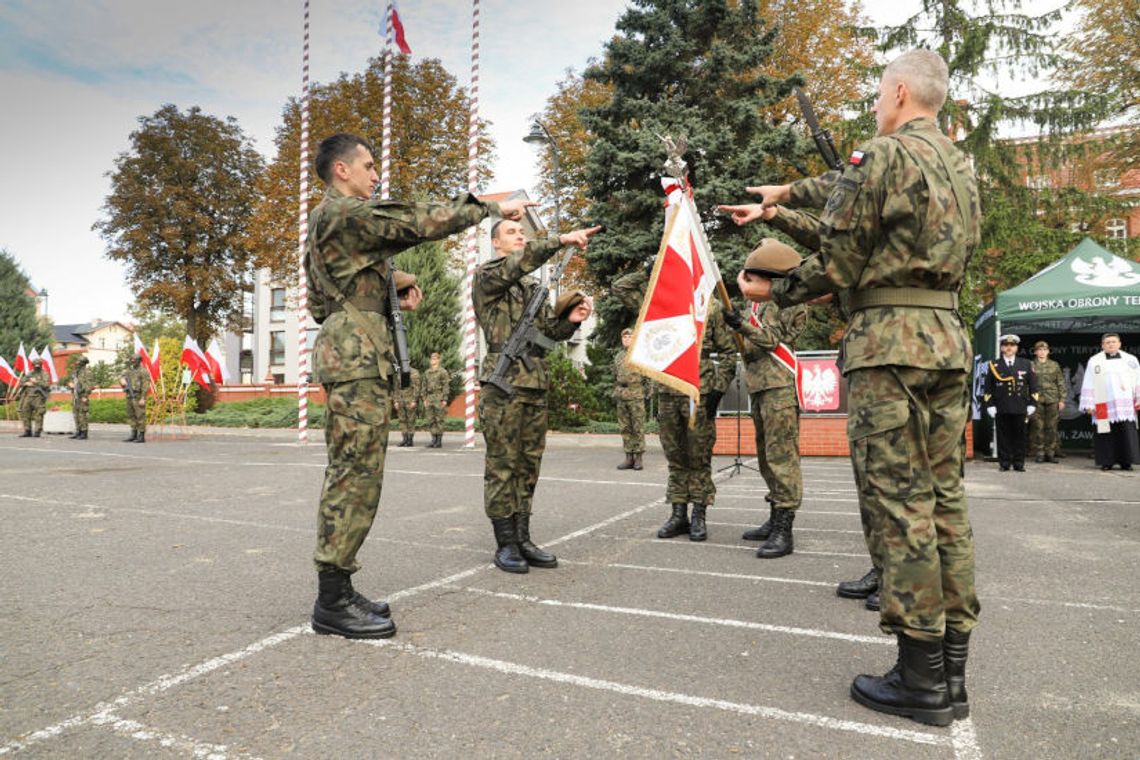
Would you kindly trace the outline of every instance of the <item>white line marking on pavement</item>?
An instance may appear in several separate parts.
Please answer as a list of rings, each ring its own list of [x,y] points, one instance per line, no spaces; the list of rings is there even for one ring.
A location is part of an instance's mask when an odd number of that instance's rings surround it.
[[[797,514],[810,514],[836,516],[846,516],[859,518],[859,511],[838,511],[812,510],[800,508],[796,510]],[[717,511],[730,511],[749,512],[764,515],[768,514],[770,510],[767,506],[763,507],[735,507],[723,506],[718,503],[714,505],[713,509]]]
[[[953,722],[951,729],[951,743],[956,760],[982,760],[983,755],[978,744],[974,724],[971,717]]]
[[[257,760],[256,756],[245,753],[231,753],[227,746],[198,741],[182,735],[171,734],[148,727],[140,723],[108,714],[90,720],[93,725],[107,727],[120,734],[137,741],[155,743],[162,747],[188,753],[195,758],[205,758],[209,760],[226,760],[233,758],[244,760]]]
[[[610,534],[602,534],[606,539],[645,543],[657,546],[670,547],[688,547],[692,548],[709,547],[723,548],[755,552],[760,543],[750,545],[728,544],[713,542],[671,541],[653,538],[618,536]],[[848,557],[862,559],[869,559],[866,552],[859,553],[816,551],[806,550],[798,548],[793,553],[798,554],[841,557]]]
[[[1129,608],[1117,606],[1070,602],[1038,599],[1011,597],[994,597],[984,596],[988,601],[1011,602],[1028,604],[1061,606],[1070,608],[1100,610],[1129,613],[1140,613],[1140,609]]]
[[[863,535],[863,530],[810,528],[795,526],[795,532],[815,532],[830,533],[853,534]],[[738,523],[730,522],[708,521],[706,525],[713,526],[738,527],[749,528],[756,526],[752,523]]]
[[[592,678],[574,674],[533,667],[475,655],[445,650],[436,650],[389,640],[360,640],[354,642],[383,649],[390,649],[428,659],[436,659],[494,671],[509,675],[522,676],[668,703],[700,708],[707,708],[789,722],[933,746],[951,746],[951,738],[941,735],[839,719],[803,712],[794,712],[773,707],[733,702],[666,691]]]
[[[641,565],[622,563],[597,563],[584,561],[564,560],[568,564],[587,566],[682,574],[730,579],[772,582],[825,587],[830,588],[836,584],[830,582],[826,582],[745,574],[727,573]]]
[[[762,631],[877,645],[895,645],[895,641],[889,638],[866,636],[816,629],[767,624],[733,619],[717,618],[637,608],[621,607],[582,602],[570,602],[464,586],[463,590],[475,594],[531,603],[546,606],[559,607],[664,619]]]

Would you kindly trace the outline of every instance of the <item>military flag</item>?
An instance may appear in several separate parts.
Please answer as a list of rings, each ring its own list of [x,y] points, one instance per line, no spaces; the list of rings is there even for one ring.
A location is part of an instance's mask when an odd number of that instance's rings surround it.
[[[223,353],[217,343],[216,339],[211,339],[204,356],[208,366],[210,374],[216,384],[221,385],[228,381],[228,373]]]
[[[18,380],[17,374],[3,357],[0,357],[0,381],[9,386],[14,386],[17,384]]]
[[[210,374],[209,365],[202,350],[194,339],[186,335],[181,355],[181,362],[189,368],[192,379],[202,387],[208,389],[210,384]]]
[[[30,369],[32,369],[26,354],[24,345],[21,340],[15,362],[15,372],[20,375],[29,373]]]

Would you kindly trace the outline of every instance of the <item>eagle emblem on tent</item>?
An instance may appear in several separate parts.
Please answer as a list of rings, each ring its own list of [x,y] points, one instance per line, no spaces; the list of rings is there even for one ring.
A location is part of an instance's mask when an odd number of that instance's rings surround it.
[[[1140,283],[1140,274],[1133,270],[1133,265],[1129,262],[1114,255],[1107,260],[1101,256],[1094,256],[1090,263],[1079,257],[1073,260],[1071,264],[1072,271],[1077,275],[1076,279],[1078,283],[1099,287],[1121,287]]]

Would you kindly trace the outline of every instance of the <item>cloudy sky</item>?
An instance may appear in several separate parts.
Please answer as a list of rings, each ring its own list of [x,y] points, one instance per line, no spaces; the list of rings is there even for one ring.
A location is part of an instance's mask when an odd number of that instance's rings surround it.
[[[141,115],[150,115],[167,102],[184,109],[195,104],[215,116],[234,116],[267,158],[273,157],[272,137],[286,99],[299,93],[303,2],[282,0],[0,0],[0,168],[0,246],[13,255],[37,287],[49,291],[49,312],[57,324],[124,318],[131,299],[121,266],[104,258],[104,242],[91,230],[109,188],[108,173]],[[490,120],[499,156],[491,189],[533,188],[535,154],[521,142],[531,113],[538,112],[568,68],[582,69],[589,58],[599,55],[626,3],[622,0],[482,0],[481,5],[481,115]],[[311,0],[311,79],[322,82],[363,68],[367,58],[379,53],[384,0]],[[471,8],[469,0],[404,0],[399,5],[414,57],[436,57],[466,85],[469,77]],[[918,0],[874,0],[865,4],[875,22],[898,20],[901,10],[917,9]]]

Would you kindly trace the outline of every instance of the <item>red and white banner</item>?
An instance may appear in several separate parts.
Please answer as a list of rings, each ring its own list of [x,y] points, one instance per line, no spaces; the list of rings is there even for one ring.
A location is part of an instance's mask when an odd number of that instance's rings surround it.
[[[0,381],[9,386],[14,386],[17,384],[18,380],[17,374],[3,357],[0,357]]]
[[[189,336],[186,335],[181,355],[181,362],[189,368],[192,379],[202,387],[208,390],[210,383],[210,374],[209,365],[204,354],[196,341]]]
[[[680,200],[668,206],[666,228],[635,327],[627,362],[640,373],[689,396],[695,402],[700,396],[700,352],[709,307],[718,279],[718,271],[692,200],[678,187],[679,192],[670,193],[670,201]]]
[[[411,55],[412,51],[406,40],[405,31],[402,21],[399,15],[395,2],[389,2],[389,9],[391,25],[395,41],[401,52],[406,55]]]
[[[26,354],[24,345],[21,340],[15,361],[15,365],[14,369],[17,374],[27,374],[31,369],[29,360]]]
[[[817,412],[838,411],[841,405],[839,374],[835,358],[824,358],[820,359],[798,359],[798,384],[800,404],[804,410]]]
[[[33,371],[35,365],[39,360],[39,355],[34,347],[27,357],[26,362],[27,370],[26,368],[25,373]]]
[[[59,383],[59,375],[53,358],[50,351],[50,346],[45,346],[44,350],[39,356],[45,370],[48,374],[53,385]]]
[[[228,373],[223,353],[217,343],[216,339],[211,339],[205,354],[205,359],[208,363],[210,374],[216,385],[222,385],[228,381]]]
[[[141,358],[143,366],[146,368],[151,378],[152,384],[157,382],[159,373],[157,363],[157,359],[153,359],[148,354],[137,333],[134,333],[134,349],[136,354]],[[156,350],[157,348],[157,340],[156,342]]]

